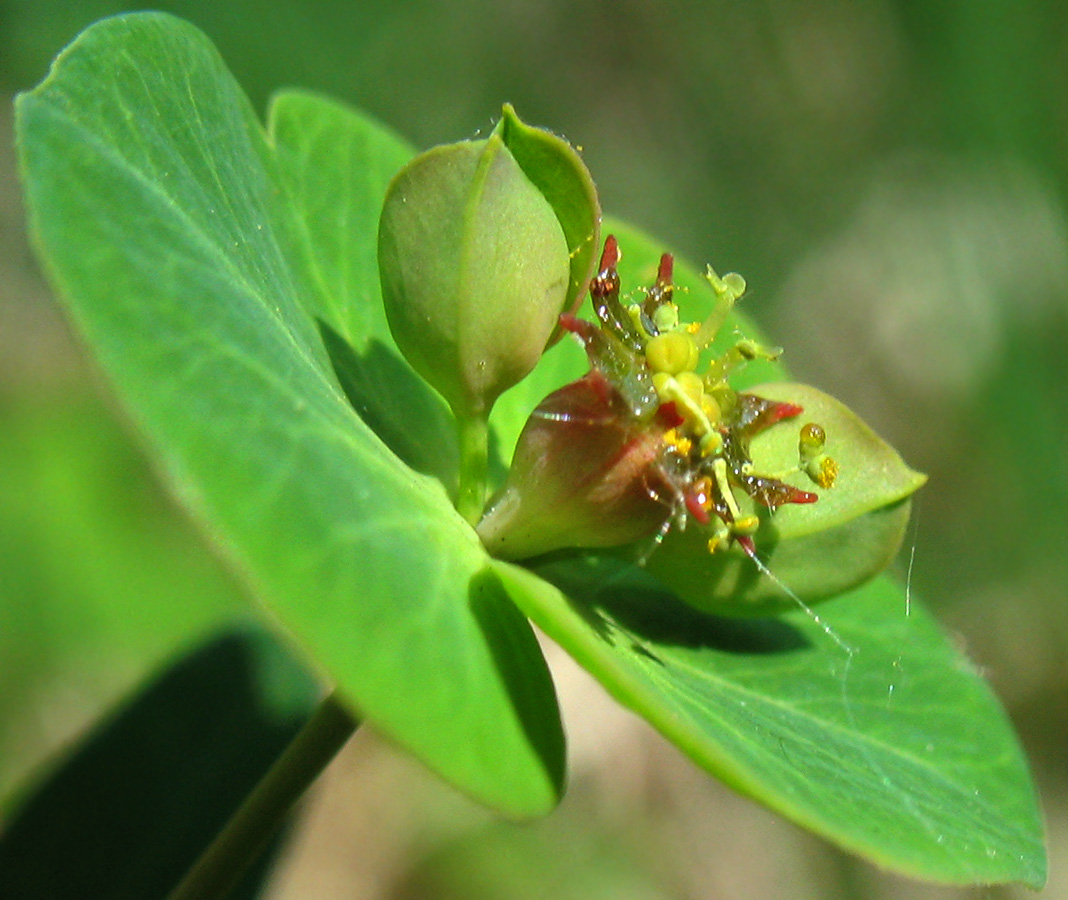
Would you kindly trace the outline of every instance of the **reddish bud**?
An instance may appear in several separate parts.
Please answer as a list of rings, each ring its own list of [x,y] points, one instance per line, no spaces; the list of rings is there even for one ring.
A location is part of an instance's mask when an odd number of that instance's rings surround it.
[[[550,395],[535,410],[522,432],[505,487],[477,528],[486,547],[499,558],[524,558],[566,547],[608,547],[629,543],[656,533],[671,513],[671,489],[662,471],[663,431],[657,425],[635,421],[620,394],[597,369]]]

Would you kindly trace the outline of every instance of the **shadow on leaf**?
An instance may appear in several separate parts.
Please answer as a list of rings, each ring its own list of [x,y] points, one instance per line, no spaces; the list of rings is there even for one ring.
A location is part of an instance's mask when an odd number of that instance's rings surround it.
[[[305,723],[318,701],[319,687],[309,673],[277,640],[258,626],[248,625],[229,630],[175,663],[116,716],[97,730],[27,799],[0,839],[0,869],[4,898],[163,900]],[[268,853],[232,894],[235,899],[256,897],[271,859]]]
[[[370,339],[360,353],[321,319],[318,324],[324,344],[339,382],[349,401],[359,416],[400,459],[414,470],[440,480],[451,495],[455,495],[458,479],[458,452],[454,421],[444,402],[392,349],[376,339]]]
[[[561,590],[575,609],[603,639],[615,644],[618,634],[623,633],[634,651],[656,660],[657,645],[711,649],[726,653],[745,655],[781,654],[806,649],[811,645],[802,632],[788,622],[775,618],[730,618],[704,613],[685,604],[637,566],[607,556],[587,555],[562,555],[533,568],[535,572]]]
[[[558,795],[562,794],[566,770],[565,743],[551,676],[538,643],[527,621],[511,601],[496,572],[487,568],[472,576],[468,592],[469,606],[486,640],[529,742],[535,748]]]

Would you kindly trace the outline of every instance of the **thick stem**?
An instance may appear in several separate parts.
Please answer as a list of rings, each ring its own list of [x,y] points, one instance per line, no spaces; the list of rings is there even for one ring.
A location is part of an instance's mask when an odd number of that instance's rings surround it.
[[[260,854],[292,808],[354,732],[358,723],[342,705],[334,693],[324,699],[306,724],[169,896],[168,900],[222,900]]]
[[[488,445],[488,418],[484,415],[474,415],[469,417],[458,416],[460,460],[459,485],[456,506],[461,515],[472,525],[477,525],[484,511],[487,487]]]

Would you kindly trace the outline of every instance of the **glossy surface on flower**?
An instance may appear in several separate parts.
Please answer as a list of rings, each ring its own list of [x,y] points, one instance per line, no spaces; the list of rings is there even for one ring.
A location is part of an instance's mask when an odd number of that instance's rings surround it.
[[[759,517],[740,508],[738,497],[743,495],[772,511],[787,503],[815,503],[817,495],[784,482],[782,473],[763,472],[751,459],[750,442],[758,433],[802,412],[796,404],[769,401],[731,389],[729,376],[751,358],[773,358],[779,353],[743,339],[709,363],[704,374],[697,374],[702,354],[745,287],[737,274],[720,279],[710,268],[708,278],[720,302],[702,325],[682,322],[673,299],[672,256],[662,256],[655,281],[641,301],[624,305],[616,266],[621,255],[615,238],[609,235],[590,292],[599,326],[565,313],[560,323],[583,344],[591,365],[590,375],[546,399],[537,409],[521,436],[507,485],[478,528],[488,547],[500,556],[519,558],[563,547],[605,547],[663,534],[673,525],[685,528],[690,517],[707,531],[708,551],[722,550],[736,543],[752,556]],[[832,460],[820,471],[824,488],[833,485]],[[810,448],[815,429],[806,425],[811,438],[798,444]]]

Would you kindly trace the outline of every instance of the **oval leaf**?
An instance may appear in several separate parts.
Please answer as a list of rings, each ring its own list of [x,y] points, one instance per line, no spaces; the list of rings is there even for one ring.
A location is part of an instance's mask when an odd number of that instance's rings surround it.
[[[543,812],[556,803],[562,779],[562,740],[551,682],[531,630],[505,598],[473,532],[454,511],[441,485],[404,466],[353,411],[339,385],[310,310],[320,289],[309,278],[301,232],[271,149],[246,99],[203,34],[179,20],[159,14],[137,14],[106,20],[85,32],[61,55],[44,84],[18,100],[20,157],[33,229],[53,283],[136,422],[148,438],[172,484],[274,616],[353,702],[359,714],[474,796],[518,816]],[[335,175],[340,187],[353,175],[348,169]]]
[[[504,562],[495,563],[512,597],[536,623],[600,681],[617,700],[645,718],[700,765],[732,787],[845,848],[906,875],[948,883],[1045,882],[1045,861],[1041,821],[1025,762],[1006,716],[987,686],[915,603],[907,610],[900,589],[883,577],[822,607],[819,623],[799,612],[776,618],[730,619],[703,614],[680,602],[635,568],[607,559],[558,562],[535,573]]]
[[[386,320],[379,281],[375,238],[382,205],[390,180],[415,153],[409,145],[373,119],[336,101],[306,92],[284,91],[273,99],[269,113],[269,132],[294,212],[309,283],[317,289],[304,298],[312,302],[307,311],[318,323],[336,375],[349,400],[360,416],[400,459],[419,472],[437,477],[452,495],[457,488],[458,456],[455,421],[439,394],[414,372],[397,350]]]

